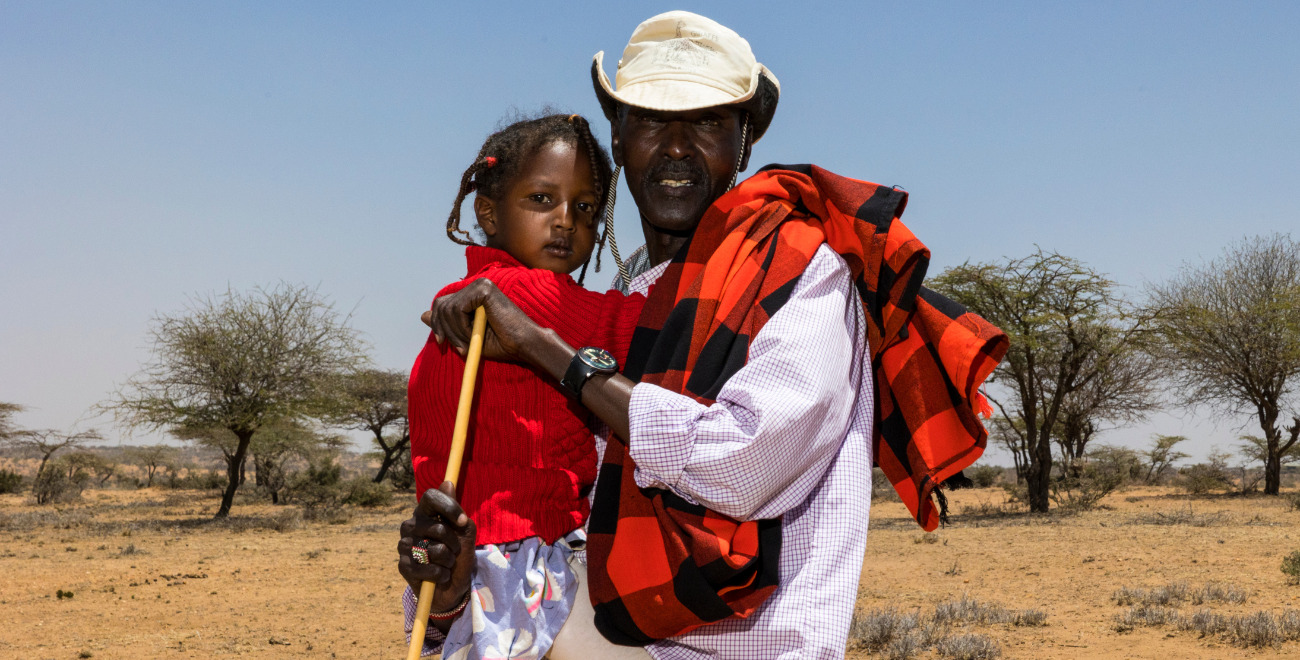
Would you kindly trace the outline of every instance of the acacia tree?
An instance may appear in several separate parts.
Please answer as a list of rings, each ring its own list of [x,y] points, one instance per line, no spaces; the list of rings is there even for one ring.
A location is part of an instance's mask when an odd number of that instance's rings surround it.
[[[354,330],[314,288],[283,283],[273,288],[258,288],[246,293],[229,290],[220,295],[194,298],[182,313],[155,317],[150,332],[154,351],[151,360],[106,405],[126,427],[179,432],[182,436],[218,428],[231,432],[235,440],[232,451],[225,453],[228,482],[215,518],[227,517],[238,485],[251,441],[257,431],[273,421],[303,419],[320,405],[321,382],[337,373],[350,370],[364,362],[363,345]]]
[[[374,442],[381,452],[381,464],[373,482],[380,483],[398,460],[405,456],[410,444],[410,436],[407,407],[408,373],[396,370],[362,369],[335,378],[329,399],[329,406],[321,417],[328,424],[341,428],[372,432]]]
[[[1184,266],[1174,278],[1150,288],[1161,354],[1180,398],[1193,404],[1205,405],[1222,414],[1253,414],[1263,432],[1264,493],[1278,495],[1282,461],[1300,439],[1300,407],[1295,400],[1300,381],[1300,245],[1285,234],[1249,238],[1228,247],[1219,258],[1199,266]],[[1279,423],[1285,410],[1293,423],[1285,428]]]
[[[160,444],[128,447],[125,453],[128,459],[143,468],[146,474],[146,487],[152,487],[154,478],[160,470],[173,469],[178,453],[176,447]]]
[[[1174,450],[1176,445],[1187,440],[1186,436],[1157,434],[1152,437],[1152,446],[1141,453],[1147,468],[1143,479],[1146,484],[1153,484],[1178,461],[1188,458],[1189,454]]]
[[[1005,441],[1018,446],[1031,511],[1048,511],[1053,461],[1051,443],[1060,429],[1071,396],[1092,385],[1099,388],[1098,398],[1109,402],[1114,396],[1114,381],[1108,378],[1131,351],[1142,324],[1126,314],[1113,282],[1074,259],[1040,249],[1028,256],[999,263],[964,264],[945,271],[927,284],[1001,328],[1010,338],[1009,350],[989,381],[998,388],[997,396],[989,396],[1007,422],[995,427]],[[1096,407],[1079,406],[1094,424],[1100,419]]]
[[[20,432],[13,424],[12,419],[14,415],[24,409],[21,405],[4,402],[0,402],[0,442],[3,442]]]
[[[1095,348],[1085,358],[1079,372],[1081,384],[1062,399],[1060,415],[1053,436],[1060,450],[1063,465],[1067,472],[1073,472],[1085,454],[1089,444],[1100,431],[1142,421],[1158,404],[1158,370],[1154,359],[1142,344],[1140,335],[1109,325],[1102,325],[1097,328]]]
[[[1024,431],[1024,421],[1020,418],[1010,418],[1003,415],[993,416],[989,421],[988,430],[990,441],[1006,450],[1011,454],[1018,484],[1026,480],[1030,461],[1027,440],[1028,436]]]
[[[250,450],[254,459],[255,483],[269,494],[273,504],[280,504],[282,493],[289,483],[289,462],[294,459],[309,461],[320,454],[337,452],[348,443],[344,438],[324,435],[313,428],[299,422],[283,421],[263,427],[254,437]]]
[[[79,448],[88,442],[104,440],[96,430],[77,432],[65,432],[49,429],[41,430],[27,430],[11,435],[8,441],[11,446],[31,451],[40,455],[41,459],[36,473],[38,477],[42,474],[53,455],[61,450]]]

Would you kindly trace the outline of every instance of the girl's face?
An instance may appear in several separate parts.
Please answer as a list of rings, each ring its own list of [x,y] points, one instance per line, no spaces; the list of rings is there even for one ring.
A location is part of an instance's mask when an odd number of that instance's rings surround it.
[[[563,274],[572,272],[587,261],[593,249],[596,236],[596,209],[598,205],[589,158],[574,145],[561,141],[553,141],[540,147],[517,173],[498,200],[491,200],[482,195],[477,196],[474,205],[478,222],[487,236],[487,245],[505,251],[526,266]]]

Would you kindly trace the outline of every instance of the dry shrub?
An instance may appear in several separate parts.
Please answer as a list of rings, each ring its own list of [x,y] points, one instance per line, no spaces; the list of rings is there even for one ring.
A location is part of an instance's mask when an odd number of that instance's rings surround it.
[[[1184,525],[1194,527],[1207,527],[1227,525],[1233,522],[1232,517],[1225,511],[1221,511],[1206,513],[1196,513],[1189,503],[1186,507],[1167,512],[1157,512],[1136,516],[1131,519],[1131,524],[1168,525]]]
[[[1036,609],[1027,609],[1023,610],[1018,610],[1013,612],[1013,617],[1010,623],[1015,626],[1020,627],[1038,627],[1046,625],[1048,616],[1044,611]]]
[[[960,512],[960,517],[964,519],[985,520],[1003,518],[1020,515],[1024,513],[1023,507],[1017,506],[1011,503],[996,503],[986,500],[980,500],[976,505],[964,505]]]
[[[1155,588],[1148,591],[1140,588],[1122,587],[1111,596],[1117,605],[1125,606],[1138,605],[1169,605],[1187,600],[1188,588],[1186,582],[1175,582],[1163,587]]]
[[[1004,468],[988,465],[979,465],[968,470],[971,479],[978,488],[987,488],[996,485],[1001,479],[1004,472]]]
[[[1213,457],[1211,462],[1197,464],[1180,469],[1175,484],[1190,494],[1195,495],[1203,495],[1215,490],[1231,490],[1235,485],[1233,480],[1227,471],[1226,462]]]
[[[1235,585],[1211,582],[1206,584],[1200,589],[1191,594],[1191,604],[1198,605],[1209,602],[1224,602],[1238,604],[1244,604],[1249,598],[1249,591]]]
[[[910,660],[926,650],[919,639],[914,634],[908,634],[892,640],[886,649],[884,655],[889,660]]]
[[[1203,608],[1189,617],[1181,617],[1176,623],[1177,628],[1184,631],[1197,632],[1201,637],[1218,636],[1227,630],[1228,622],[1227,618],[1208,609]]]
[[[352,521],[353,515],[352,511],[342,508],[327,508],[309,507],[303,509],[301,515],[303,520],[315,522],[321,522],[332,525],[341,525],[346,524]]]
[[[885,608],[872,610],[864,614],[856,612],[850,624],[848,643],[850,649],[862,649],[872,652],[880,652],[896,640],[906,637],[918,627],[919,619],[918,614],[903,614],[893,608]]]
[[[946,625],[973,624],[989,625],[994,624],[1009,624],[1017,626],[1041,626],[1046,624],[1047,614],[1038,609],[1021,610],[1011,610],[994,603],[981,602],[963,594],[959,599],[942,603],[936,606],[933,618],[936,622]]]
[[[38,505],[65,503],[80,499],[83,490],[90,485],[91,477],[84,472],[76,471],[70,475],[65,468],[65,463],[56,459],[48,464],[36,477],[33,482],[32,491]]]
[[[1263,611],[1241,616],[1221,617],[1218,634],[1238,646],[1253,647],[1275,646],[1285,641],[1300,641],[1300,611],[1288,610],[1279,615],[1275,615],[1269,612]]]
[[[1202,638],[1217,637],[1237,646],[1253,648],[1273,647],[1288,641],[1300,641],[1300,611],[1288,610],[1279,615],[1264,611],[1243,615],[1225,615],[1203,608],[1189,616],[1180,615],[1175,609],[1154,605],[1139,604],[1116,616],[1114,628],[1120,632],[1128,632],[1137,627],[1154,627],[1169,626],[1184,632],[1193,632]]]
[[[1179,615],[1176,609],[1154,605],[1143,605],[1132,606],[1123,613],[1116,615],[1114,628],[1118,632],[1128,632],[1137,627],[1157,627],[1176,623],[1179,619]]]
[[[20,474],[13,471],[0,469],[0,494],[8,494],[21,492],[24,482],[24,477]]]
[[[84,527],[91,524],[92,518],[87,512],[80,510],[59,511],[45,511],[23,512],[7,514],[0,512],[0,531],[18,532],[23,531],[31,531],[38,528],[71,529]]]
[[[1140,605],[1153,606],[1174,605],[1189,601],[1196,606],[1209,602],[1225,602],[1238,604],[1245,603],[1249,597],[1249,592],[1237,585],[1210,582],[1195,590],[1190,590],[1186,582],[1180,581],[1148,590],[1131,587],[1122,587],[1114,592],[1112,599],[1117,605],[1124,606]]]
[[[1112,595],[1112,599],[1117,605],[1124,606],[1130,606],[1140,603],[1145,599],[1146,593],[1145,589],[1126,587],[1121,587]]]
[[[1291,641],[1300,641],[1300,611],[1292,610],[1286,610],[1279,618],[1279,624],[1284,638]]]
[[[1001,648],[996,642],[984,636],[975,634],[964,634],[944,639],[938,643],[936,649],[941,657],[950,658],[954,660],[991,660],[1001,656]]]
[[[1291,584],[1300,584],[1300,550],[1292,552],[1283,558],[1281,566],[1281,571],[1288,576],[1288,582]]]
[[[301,512],[291,509],[279,513],[271,518],[269,525],[270,529],[282,533],[296,530],[302,526],[303,520],[303,516]]]
[[[1261,647],[1274,646],[1284,641],[1279,623],[1276,617],[1268,612],[1260,611],[1255,613],[1237,617],[1230,617],[1227,633],[1233,642],[1241,646],[1250,647]]]
[[[1097,508],[1101,500],[1133,478],[1138,471],[1140,463],[1135,452],[1126,449],[1110,447],[1101,447],[1091,452],[1063,474],[1050,482],[1050,499],[1061,509],[1073,511],[1087,511]]]
[[[1290,492],[1282,494],[1283,500],[1287,507],[1287,511],[1296,511],[1300,510],[1300,491]]]

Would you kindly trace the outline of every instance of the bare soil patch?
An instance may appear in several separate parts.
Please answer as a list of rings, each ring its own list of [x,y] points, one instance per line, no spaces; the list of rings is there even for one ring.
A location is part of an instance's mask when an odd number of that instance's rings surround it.
[[[1172,489],[1148,487],[1124,489],[1104,499],[1103,509],[1068,515],[1011,514],[999,489],[970,489],[948,493],[954,524],[927,536],[909,520],[905,506],[895,502],[874,502],[858,605],[860,613],[887,608],[924,615],[964,597],[1014,610],[1033,609],[1047,613],[1046,625],[974,624],[955,629],[997,641],[1005,658],[1300,658],[1300,642],[1246,648],[1215,634],[1207,637],[1175,625],[1139,626],[1121,633],[1119,621],[1134,603],[1114,598],[1120,589],[1155,591],[1176,583],[1187,586],[1182,599],[1172,598],[1163,606],[1188,618],[1205,609],[1227,617],[1300,610],[1300,586],[1290,586],[1280,568],[1283,555],[1300,548],[1300,515],[1281,498],[1256,496],[1190,498]],[[888,649],[879,653],[851,652],[850,658],[889,657]],[[914,657],[944,657],[932,649]],[[1237,603],[1237,591],[1249,596]]]
[[[298,509],[255,502],[238,502],[230,521],[210,522],[218,501],[215,493],[147,489],[89,491],[72,506],[36,507],[27,495],[0,495],[0,612],[0,658],[42,659],[254,656],[268,658],[404,658],[398,597],[403,585],[394,568],[395,531],[412,504],[403,497],[381,511],[354,509],[328,521],[304,520]],[[1070,515],[1029,516],[1010,512],[999,489],[974,489],[949,493],[954,524],[929,536],[914,526],[901,503],[875,502],[858,603],[860,613],[890,609],[923,621],[941,619],[950,641],[914,653],[912,658],[983,649],[975,635],[994,642],[1004,658],[1287,658],[1300,656],[1300,642],[1246,648],[1224,638],[1166,625],[1123,628],[1118,623],[1133,606],[1163,607],[1189,618],[1204,609],[1226,617],[1300,610],[1300,586],[1288,585],[1279,567],[1284,555],[1300,548],[1300,513],[1276,497],[1189,498],[1164,487],[1118,491],[1103,502],[1107,509]],[[850,658],[891,657],[888,651],[850,650]],[[1027,611],[1047,615],[1042,626]]]
[[[32,506],[27,496],[0,495],[0,608],[8,625],[0,626],[0,658],[197,658],[251,655],[268,658],[404,658],[399,597],[404,585],[395,569],[396,528],[413,504],[405,499],[381,511],[354,509],[328,523],[304,521],[297,508],[238,502],[229,521],[211,522],[219,500],[214,492],[135,490],[86,491],[80,503],[56,508]]]

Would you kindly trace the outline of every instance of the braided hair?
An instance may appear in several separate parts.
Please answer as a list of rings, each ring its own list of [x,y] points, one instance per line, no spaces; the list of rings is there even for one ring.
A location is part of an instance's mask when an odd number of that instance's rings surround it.
[[[454,242],[463,245],[476,245],[470,234],[460,228],[461,208],[467,195],[473,191],[495,201],[505,191],[522,168],[523,163],[543,147],[554,142],[569,144],[585,152],[589,160],[598,204],[594,217],[601,219],[610,194],[606,189],[612,173],[610,156],[592,135],[589,122],[581,115],[547,114],[542,116],[516,121],[490,135],[480,149],[472,164],[464,171],[447,225],[447,235]],[[607,224],[605,231],[599,235],[596,247],[597,267],[599,271],[599,255],[610,232]],[[585,275],[587,267],[585,263],[579,283]]]

